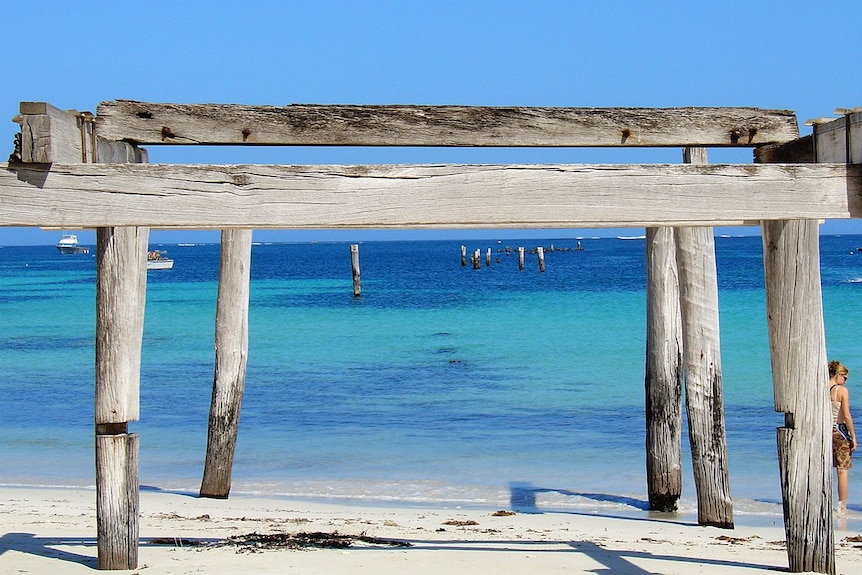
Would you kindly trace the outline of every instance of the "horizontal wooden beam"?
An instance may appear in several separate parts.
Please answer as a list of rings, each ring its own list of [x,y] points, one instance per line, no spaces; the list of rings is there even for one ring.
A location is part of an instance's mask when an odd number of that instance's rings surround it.
[[[196,229],[252,228],[289,229],[366,228],[577,228],[681,225],[741,225],[761,220],[790,219],[834,219],[862,217],[862,166],[833,164],[691,165],[444,165],[415,166],[381,165],[327,166],[130,164],[0,165],[0,226],[30,226],[76,228],[127,226]]]
[[[96,115],[98,134],[104,138],[140,144],[367,146],[594,147],[621,147],[752,146],[793,140],[800,134],[794,112],[743,107],[623,108],[584,108],[381,105],[323,105],[249,106],[229,104],[171,104],[117,100],[99,104]]]

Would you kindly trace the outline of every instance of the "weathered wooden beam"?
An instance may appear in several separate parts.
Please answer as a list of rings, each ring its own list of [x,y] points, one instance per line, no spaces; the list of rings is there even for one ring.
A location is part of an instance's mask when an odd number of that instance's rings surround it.
[[[20,157],[23,162],[47,163],[56,162],[70,163],[83,161],[82,119],[79,113],[73,110],[65,111],[43,102],[21,102],[19,107],[20,115],[16,119],[21,124],[21,142]]]
[[[146,290],[146,257],[148,242],[148,230],[133,228],[102,228],[97,230],[96,277],[95,418],[97,426],[139,420],[141,348],[142,344]]]
[[[138,473],[139,451],[139,438],[137,434],[119,433],[121,434],[96,435],[95,442],[97,491],[96,496],[97,532],[97,567],[102,570],[131,570],[137,568],[139,527],[139,482]]]
[[[249,307],[252,230],[248,229],[222,230],[221,239],[221,255],[215,330],[215,370],[208,424],[207,446],[202,483],[199,493],[201,497],[228,498],[231,486],[232,469],[238,436],[239,421],[245,384],[248,352],[248,313]]]
[[[149,232],[147,227],[105,227],[96,229],[97,250],[96,271],[96,328],[95,371],[96,375],[95,430],[98,555],[99,569],[137,569],[139,522],[138,435],[128,433],[128,422],[139,419],[141,350],[146,293],[146,256]],[[93,133],[90,115],[82,115],[82,162],[111,162],[142,161],[146,157],[127,143],[102,141]]]
[[[830,164],[780,165],[546,165],[316,166],[132,164],[0,165],[0,226],[35,226],[81,228],[112,226],[143,226],[192,229],[258,228],[281,229],[348,228],[402,229],[619,227],[705,225],[745,225],[753,221],[777,219],[841,219],[862,216],[862,166]]]
[[[841,162],[857,164],[862,163],[862,110],[848,111],[842,117],[827,121],[817,121],[813,122],[814,152],[816,162]]]
[[[645,401],[647,490],[650,510],[666,512],[676,511],[682,491],[682,457],[681,453],[682,407],[682,333],[678,274],[673,227],[646,228],[646,257],[647,275],[646,298],[646,324]]]
[[[139,524],[138,519],[138,435],[127,433],[127,422],[139,419],[140,368],[146,283],[146,257],[148,228],[105,228],[97,229],[96,341],[95,358],[96,487],[97,501],[96,519],[98,536],[98,565],[100,569],[137,569]]]
[[[719,309],[716,260],[713,229],[707,227],[683,227],[674,229],[677,267],[679,271],[680,312],[683,338],[683,363],[686,405],[693,473],[697,495],[698,524],[731,529],[734,525],[728,463],[728,452],[723,407],[723,392],[719,329]],[[702,148],[685,148],[683,156],[686,163],[703,165],[707,163],[707,151]]]
[[[814,162],[814,140],[812,135],[809,135],[786,143],[765,145],[754,149],[754,159],[755,163],[810,163]]]
[[[734,107],[630,108],[585,108],[377,105],[323,105],[253,106],[230,104],[187,104],[153,103],[118,100],[99,104],[96,117],[98,134],[110,140],[122,140],[140,144],[280,145],[341,146],[478,146],[549,147],[726,146],[753,146],[796,139],[799,135],[797,119],[792,111]]]
[[[93,116],[89,113],[83,113],[73,110],[61,110],[47,103],[41,102],[20,102],[20,114],[14,119],[22,126],[17,148],[13,154],[19,160],[26,163],[65,163],[88,162],[114,163],[147,162],[146,150],[121,141],[109,141],[93,134]]]
[[[762,230],[768,328],[776,411],[784,413],[785,425],[777,429],[778,458],[790,572],[835,573],[834,536],[832,522],[831,409],[829,402],[827,363],[821,289],[818,222],[810,220],[763,222]]]

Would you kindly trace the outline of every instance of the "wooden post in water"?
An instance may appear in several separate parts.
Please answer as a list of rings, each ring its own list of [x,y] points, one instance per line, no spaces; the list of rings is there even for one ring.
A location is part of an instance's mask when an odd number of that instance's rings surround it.
[[[489,267],[491,264],[491,260],[492,252],[491,248],[487,248],[485,261],[486,263],[486,267]]]
[[[537,249],[538,260],[539,266],[539,271],[543,273],[545,270],[544,251],[543,247],[539,246]]]
[[[473,254],[472,261],[474,270],[475,269],[480,269],[481,265],[481,253],[480,249],[476,249]]]
[[[139,528],[138,435],[128,433],[128,422],[139,419],[140,372],[146,285],[146,256],[148,244],[148,228],[97,228],[96,298],[95,432],[97,552],[99,569],[124,570],[137,568]]]
[[[816,220],[762,221],[763,254],[766,284],[767,316],[773,376],[775,410],[784,413],[785,425],[777,430],[778,454],[789,567],[790,572],[835,573],[834,536],[832,524],[831,407],[828,396],[828,375],[822,302],[819,248],[819,224]]]
[[[248,346],[248,319],[252,233],[251,229],[229,229],[221,232],[221,255],[216,314],[215,339],[215,371],[209,416],[207,448],[202,481],[199,496],[224,499],[229,496],[247,364]]]
[[[646,427],[646,464],[648,497],[650,510],[668,512],[676,510],[682,489],[681,440],[682,334],[678,278],[673,227],[646,228],[647,296],[647,331],[645,381]]]
[[[359,248],[358,244],[352,244],[350,247],[352,268],[353,288],[353,293],[354,297],[359,297],[361,294],[360,269],[359,260]]]
[[[525,248],[523,247],[518,247],[518,266],[520,271],[523,271],[525,266]]]
[[[461,252],[461,266],[464,267],[467,265],[466,246],[461,244],[460,248]]]
[[[694,478],[698,501],[698,524],[730,529],[734,526],[729,477],[727,444],[723,410],[716,262],[713,231],[712,227],[683,227],[674,229],[679,275],[683,344],[686,407]],[[702,148],[685,148],[684,156],[685,163],[706,164],[706,150]]]

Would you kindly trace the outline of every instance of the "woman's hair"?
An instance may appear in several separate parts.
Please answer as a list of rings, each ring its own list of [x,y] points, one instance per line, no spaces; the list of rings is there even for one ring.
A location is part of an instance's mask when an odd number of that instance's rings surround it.
[[[831,360],[828,365],[829,373],[829,378],[833,377],[838,374],[845,374],[850,372],[843,364],[835,360]]]

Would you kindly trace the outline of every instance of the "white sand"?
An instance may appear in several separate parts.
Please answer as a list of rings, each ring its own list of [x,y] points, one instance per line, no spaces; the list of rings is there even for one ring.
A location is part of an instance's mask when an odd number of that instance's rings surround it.
[[[620,517],[609,514],[545,513],[493,516],[494,510],[439,508],[361,506],[279,498],[232,496],[227,500],[214,500],[173,493],[141,491],[139,569],[119,572],[145,575],[283,573],[338,575],[355,572],[428,574],[463,573],[495,575],[534,573],[693,574],[771,574],[787,568],[783,526],[739,526],[732,530],[698,527],[691,517],[665,515],[661,520],[648,516]],[[2,487],[0,495],[0,574],[78,574],[96,571],[95,491],[86,489]],[[359,542],[346,549],[254,549],[211,544],[232,535],[320,532],[388,538],[411,544],[402,548]],[[862,538],[860,533],[842,531],[835,531],[838,574],[862,574]],[[451,521],[476,524],[448,525]]]

